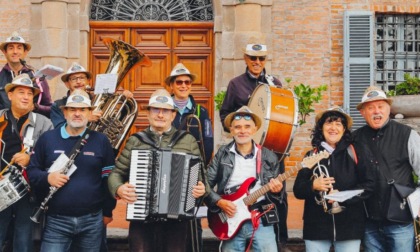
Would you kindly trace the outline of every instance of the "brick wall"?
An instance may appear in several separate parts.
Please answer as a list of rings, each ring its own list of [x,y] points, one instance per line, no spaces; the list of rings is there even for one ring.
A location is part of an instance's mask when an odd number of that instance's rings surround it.
[[[292,78],[292,84],[304,83],[313,86],[328,84],[328,90],[323,97],[322,104],[318,104],[315,108],[316,112],[327,108],[333,105],[342,105],[343,101],[343,18],[345,10],[369,10],[379,12],[408,13],[420,13],[420,0],[391,0],[387,1],[379,0],[356,0],[348,1],[335,0],[331,1],[323,0],[314,1],[300,0],[274,0],[273,5],[272,21],[273,39],[273,55],[272,70],[273,74],[278,75],[283,82],[285,78]],[[302,158],[304,154],[310,147],[310,131],[313,126],[314,115],[307,119],[308,123],[299,129],[294,138],[290,158],[286,159],[286,166],[295,166]]]

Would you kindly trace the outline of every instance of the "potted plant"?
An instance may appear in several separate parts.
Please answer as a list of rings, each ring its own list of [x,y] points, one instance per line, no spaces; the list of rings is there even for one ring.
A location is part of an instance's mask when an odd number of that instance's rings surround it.
[[[391,114],[395,115],[397,114],[401,114],[405,117],[420,117],[420,78],[414,76],[414,77],[409,74],[404,74],[404,81],[396,85],[394,90],[388,91],[387,95],[392,97],[393,101],[391,108]]]

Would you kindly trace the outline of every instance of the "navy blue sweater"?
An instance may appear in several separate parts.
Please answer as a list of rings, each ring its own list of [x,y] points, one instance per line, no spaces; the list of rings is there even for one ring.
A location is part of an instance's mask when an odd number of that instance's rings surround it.
[[[115,161],[113,150],[109,141],[105,135],[98,132],[92,131],[89,136],[79,155],[76,157],[75,162],[77,169],[71,176],[69,181],[54,194],[48,205],[48,214],[59,214],[71,216],[79,216],[98,211],[102,209],[105,216],[112,216],[112,210],[115,206],[115,201],[109,194],[107,190],[107,177],[114,165]],[[47,132],[42,135],[37,142],[27,170],[30,182],[32,187],[35,191],[38,199],[42,201],[49,192],[48,174],[47,170],[63,151],[68,156],[73,147],[80,138],[80,136],[69,136],[63,126]]]

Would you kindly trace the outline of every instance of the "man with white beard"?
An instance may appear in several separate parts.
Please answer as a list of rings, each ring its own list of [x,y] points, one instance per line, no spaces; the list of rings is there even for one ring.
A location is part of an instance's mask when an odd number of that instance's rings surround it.
[[[65,116],[67,123],[62,126],[44,134],[39,138],[27,170],[30,181],[39,199],[44,199],[52,187],[59,188],[48,202],[48,208],[45,227],[40,251],[66,251],[71,247],[78,252],[85,251],[100,251],[103,228],[105,222],[109,222],[112,211],[115,206],[115,200],[109,194],[107,190],[107,178],[114,164],[114,155],[112,147],[107,137],[102,133],[88,130],[87,125],[89,116],[93,109],[88,94],[81,90],[76,90],[68,97],[66,105],[61,107]],[[77,168],[72,174],[62,173],[61,169],[55,171],[54,167],[63,168],[69,162],[59,162],[59,156],[64,153],[68,158],[74,157],[74,164]]]

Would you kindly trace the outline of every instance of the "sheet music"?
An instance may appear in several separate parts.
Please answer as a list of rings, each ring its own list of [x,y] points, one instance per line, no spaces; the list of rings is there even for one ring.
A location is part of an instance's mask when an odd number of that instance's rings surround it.
[[[61,171],[63,170],[65,165],[69,160],[69,158],[63,153],[61,153],[61,154],[53,163],[49,169],[48,172],[49,173],[56,171]],[[72,174],[77,168],[74,164],[73,164],[69,170],[66,175],[70,177]]]
[[[36,72],[34,76],[34,77],[38,78],[40,77],[44,77],[49,80],[60,74],[64,72],[62,68],[48,64],[46,65],[37,71]]]
[[[420,204],[420,187],[417,187],[415,191],[408,196],[407,199],[409,204],[410,210],[412,214],[413,219],[414,219],[418,216],[419,212]]]
[[[101,94],[106,93],[111,94],[115,93],[118,78],[118,74],[97,74],[96,77],[95,87],[94,94]]]
[[[360,194],[365,190],[361,189],[357,189],[359,190],[352,190],[342,191],[331,194],[330,194],[323,196],[327,199],[339,202],[342,202],[355,196]]]

